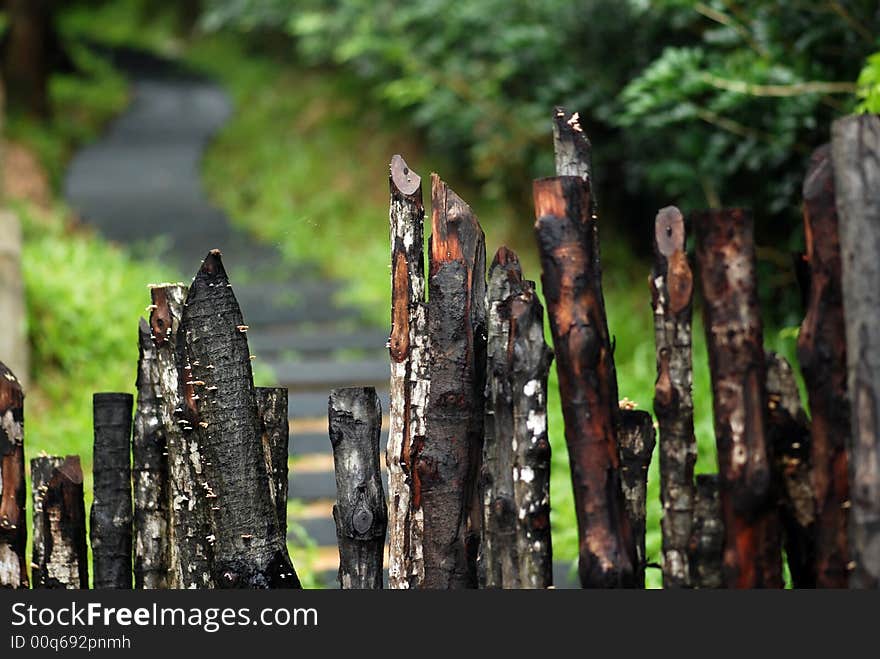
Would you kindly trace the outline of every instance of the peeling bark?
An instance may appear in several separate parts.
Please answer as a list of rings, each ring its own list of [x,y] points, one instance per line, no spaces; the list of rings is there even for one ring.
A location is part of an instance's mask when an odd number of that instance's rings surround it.
[[[94,496],[90,518],[90,541],[92,549],[94,589],[132,589],[132,480],[131,451],[133,396],[125,393],[96,393],[93,398],[94,446],[93,462]]]
[[[836,120],[832,128],[832,152],[837,211],[839,215],[842,264],[842,284],[846,333],[848,376],[847,386],[851,403],[851,436],[849,450],[849,476],[851,503],[849,526],[849,544],[851,564],[850,588],[880,588],[880,421],[880,302],[880,193],[880,116],[864,114]]]
[[[425,414],[425,440],[414,439],[411,458],[415,468],[412,506],[424,516],[423,536],[424,576],[423,587],[431,589],[472,588],[477,587],[476,562],[479,539],[480,504],[476,483],[483,443],[483,394],[485,381],[486,331],[485,239],[482,230],[470,207],[435,174],[432,178],[432,230],[430,254],[428,333],[431,348],[429,363],[431,390]]]
[[[389,587],[393,589],[419,587],[425,577],[422,545],[423,525],[423,512],[412,505],[412,491],[414,484],[411,455],[413,444],[424,443],[425,431],[425,411],[429,391],[427,315],[424,274],[423,231],[424,209],[422,199],[421,178],[409,168],[401,156],[395,154],[390,165],[390,218],[392,286],[391,331],[389,342],[391,378],[390,387],[389,433],[386,454],[389,494],[388,522],[389,566]]]
[[[24,451],[24,394],[18,379],[6,365],[0,362],[0,588],[27,588],[29,584],[27,569],[26,551],[27,533]]]
[[[333,389],[329,397],[328,412],[330,441],[333,449],[338,502],[333,507],[340,558],[338,577],[341,589],[383,589],[383,557],[387,520],[387,508],[380,474],[379,445],[382,417],[381,405],[374,387]]]
[[[480,585],[487,588],[547,588],[552,586],[552,555],[549,494],[550,470],[550,445],[547,437],[546,387],[552,352],[544,341],[543,310],[532,283],[523,279],[518,257],[513,251],[502,246],[497,252],[489,271],[488,294],[488,325],[485,427],[481,482],[483,514],[479,564]]]
[[[724,560],[725,586],[738,588],[782,587],[781,558],[778,515],[771,490],[771,453],[766,434],[766,387],[762,329],[757,293],[753,225],[750,213],[739,208],[699,212],[694,219],[697,232],[697,250],[704,304],[704,317],[711,375],[720,482],[720,494],[725,531]]]
[[[723,555],[725,534],[719,490],[720,485],[718,475],[697,475],[694,496],[692,535],[689,551],[688,563],[690,571],[690,583],[692,587],[700,589],[718,589],[724,587]]]
[[[578,177],[559,177],[534,181],[536,222],[535,226],[543,270],[542,278],[555,350],[566,437],[570,457],[580,544],[579,571],[583,587],[633,587],[636,583],[636,550],[620,483],[617,433],[619,412],[616,378],[613,363],[613,349],[608,331],[595,246],[594,218],[590,211],[590,183]]]
[[[191,435],[198,444],[202,460],[202,496],[209,501],[210,543],[212,547],[211,575],[215,586],[225,588],[298,588],[300,584],[287,551],[286,541],[278,522],[276,508],[269,496],[269,481],[260,434],[260,424],[245,325],[218,250],[212,250],[205,258],[189,289],[180,325],[185,359],[178,364],[183,376],[185,420],[193,422]]]
[[[260,421],[263,454],[269,479],[269,495],[275,509],[282,535],[286,538],[287,530],[288,467],[289,426],[288,405],[288,389],[281,387],[256,387],[255,390]]]
[[[649,412],[626,409],[621,409],[618,443],[619,443],[621,482],[625,501],[626,511],[629,517],[637,553],[636,574],[636,585],[643,589],[645,584],[646,550],[646,518],[648,470],[655,445],[655,432],[652,418]]]
[[[810,455],[812,472],[811,480],[816,500],[816,563],[814,568],[817,587],[846,588],[848,581],[848,542],[847,533],[849,494],[847,451],[851,435],[850,405],[847,393],[847,354],[841,278],[841,254],[834,189],[834,174],[829,144],[814,152],[804,184],[804,221],[809,277],[807,311],[798,336],[798,358],[806,385],[812,418]]]
[[[663,583],[665,588],[690,587],[690,570],[687,557],[692,530],[694,498],[694,466],[698,455],[694,431],[692,388],[692,317],[693,275],[687,259],[684,218],[675,206],[660,209],[655,219],[654,242],[654,265],[650,280],[654,318],[657,377],[655,384],[654,409],[658,421],[660,440],[660,484],[663,513],[661,524],[663,540]]]
[[[57,457],[43,456],[31,460],[31,467],[34,509],[33,588],[68,589],[88,589],[88,565],[83,480],[83,475],[78,456]]]

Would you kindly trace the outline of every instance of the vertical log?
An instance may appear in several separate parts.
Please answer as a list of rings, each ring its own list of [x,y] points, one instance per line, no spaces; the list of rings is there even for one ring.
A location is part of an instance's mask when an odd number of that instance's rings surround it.
[[[580,124],[579,112],[569,114],[563,107],[556,107],[554,111],[553,132],[556,176],[578,176],[586,180],[593,180],[592,159],[592,144]],[[596,214],[596,198],[593,194],[590,201],[592,214]]]
[[[332,389],[328,403],[329,433],[333,451],[337,491],[337,502],[332,509],[336,527],[340,558],[338,578],[341,589],[381,589],[383,580],[383,557],[387,520],[387,508],[380,474],[379,445],[382,416],[381,405],[374,387]]]
[[[847,353],[841,280],[841,256],[830,144],[815,150],[803,187],[806,258],[809,276],[807,311],[798,336],[798,358],[806,385],[812,418],[810,456],[812,472],[811,478],[816,500],[816,563],[814,569],[817,587],[844,588],[848,585],[848,546],[847,531],[849,492],[847,456],[851,427],[849,399],[847,393]]]
[[[655,433],[652,416],[648,412],[622,408],[620,416],[619,439],[618,437],[621,469],[621,481],[627,514],[632,528],[637,553],[636,574],[636,585],[643,589],[645,584],[646,550],[646,518],[648,469],[655,444]]]
[[[88,589],[88,565],[83,482],[83,475],[78,456],[57,457],[45,456],[31,460],[34,507],[33,588],[73,589]]]
[[[851,404],[850,489],[851,501],[849,535],[852,569],[849,586],[859,588],[880,588],[880,393],[877,389],[880,378],[880,261],[878,254],[880,239],[880,117],[866,114],[835,120],[832,129],[832,152],[837,211],[840,219],[840,241],[842,253],[842,280],[847,349],[848,389]]]
[[[261,440],[266,468],[269,475],[269,496],[275,508],[282,535],[286,537],[287,531],[288,466],[289,427],[288,404],[288,389],[281,387],[256,387],[255,390],[261,430]]]
[[[425,414],[426,438],[413,444],[412,458],[416,473],[413,491],[413,507],[424,516],[424,588],[435,589],[476,587],[476,560],[479,538],[479,501],[476,485],[483,440],[483,397],[485,381],[486,331],[485,295],[486,291],[485,244],[483,232],[471,208],[435,174],[432,178],[432,232],[430,247],[428,334],[431,348],[429,362],[431,390]]]
[[[27,530],[24,452],[24,394],[18,379],[7,366],[0,361],[0,587],[13,588],[27,588],[29,584],[26,555]]]
[[[719,488],[719,476],[702,474],[696,476],[696,484],[694,494],[692,536],[689,550],[688,563],[690,571],[690,583],[692,587],[702,589],[717,589],[724,587],[723,555],[725,534]]]
[[[212,250],[205,258],[189,289],[180,325],[185,358],[180,365],[185,378],[184,407],[202,456],[203,496],[210,501],[211,538],[213,546],[211,572],[215,586],[227,588],[298,588],[300,584],[290,559],[274,505],[269,496],[269,476],[265,462],[245,324],[218,250]]]
[[[598,264],[594,258],[595,220],[590,211],[590,183],[578,177],[558,177],[534,181],[536,232],[542,264],[542,279],[555,349],[566,436],[570,458],[580,541],[579,573],[583,587],[632,587],[636,584],[634,538],[627,514],[620,484],[617,432],[619,412],[612,349],[602,298]]]
[[[762,329],[757,293],[753,225],[750,213],[739,208],[699,212],[694,219],[697,232],[697,252],[704,305],[704,318],[709,356],[720,480],[720,494],[725,531],[724,558],[725,583],[729,588],[782,587],[778,516],[771,492],[771,456],[766,434],[766,387]]]
[[[650,280],[654,319],[657,378],[655,383],[654,410],[658,420],[660,439],[660,481],[663,516],[661,522],[663,549],[663,583],[665,588],[689,587],[690,571],[687,558],[692,526],[694,499],[694,467],[697,455],[697,447],[694,432],[692,386],[692,323],[693,275],[687,259],[684,217],[675,206],[660,209],[655,220],[654,243],[654,265]]]
[[[523,280],[519,259],[512,250],[502,246],[497,252],[489,271],[487,300],[488,306],[487,374],[484,441],[481,482],[483,505],[482,535],[480,547],[480,584],[488,588],[546,588],[552,586],[552,552],[549,518],[550,445],[547,436],[546,413],[546,384],[553,353],[544,341],[543,310],[531,282]]]
[[[156,589],[167,588],[169,584],[169,509],[168,454],[164,429],[160,417],[161,400],[157,396],[156,367],[157,347],[152,338],[149,324],[142,317],[139,324],[139,358],[136,384],[137,400],[132,441],[134,512],[134,580],[136,589]]]
[[[798,388],[791,365],[780,355],[771,352],[766,355],[767,373],[768,437],[774,459],[774,480],[780,502],[780,513],[784,537],[784,546],[794,588],[816,588],[815,559],[815,500],[810,477],[810,422],[801,404]]]
[[[93,461],[94,497],[90,517],[90,540],[93,558],[93,579],[95,589],[132,589],[132,486],[131,449],[133,396],[126,393],[96,393],[93,397],[94,446]]]
[[[392,288],[391,329],[389,344],[391,370],[390,389],[389,431],[386,458],[388,472],[389,502],[389,588],[396,589],[421,586],[424,576],[422,543],[423,511],[412,506],[412,491],[414,484],[411,456],[413,445],[425,442],[425,412],[429,387],[428,360],[427,309],[425,303],[423,232],[424,209],[422,199],[421,178],[409,168],[401,156],[394,155],[391,162],[389,179]]]

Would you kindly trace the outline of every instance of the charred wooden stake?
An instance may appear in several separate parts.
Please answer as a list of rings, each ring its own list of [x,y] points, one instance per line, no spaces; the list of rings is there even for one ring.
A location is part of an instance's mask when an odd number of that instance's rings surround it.
[[[476,485],[483,440],[483,398],[485,381],[486,323],[485,241],[482,230],[471,208],[435,174],[432,178],[432,230],[430,253],[428,332],[431,349],[429,362],[431,390],[425,414],[425,441],[415,440],[411,456],[415,469],[413,508],[424,516],[424,588],[437,589],[476,587],[476,558],[478,546],[480,508]]]
[[[78,589],[88,589],[88,566],[83,481],[83,475],[78,456],[56,457],[46,456],[31,459],[34,509],[33,588]]]
[[[340,557],[339,582],[341,589],[381,589],[383,580],[383,557],[387,520],[386,502],[380,474],[379,447],[382,414],[380,401],[373,387],[332,389],[328,405],[329,431],[334,457],[337,492],[337,502],[333,507]]]
[[[825,145],[814,152],[803,189],[804,203],[804,220],[809,278],[807,312],[798,335],[798,358],[806,386],[812,418],[810,455],[812,474],[811,478],[816,500],[816,563],[814,569],[817,587],[846,588],[848,584],[848,548],[847,527],[849,499],[849,480],[847,457],[851,425],[849,399],[847,395],[846,340],[841,282],[841,256],[830,145]]]
[[[637,587],[644,588],[646,560],[646,518],[648,469],[655,444],[655,433],[652,416],[648,412],[622,408],[620,415],[619,438],[618,436],[621,467],[621,481],[627,511],[635,540],[637,554],[636,577]]]
[[[774,481],[780,501],[780,511],[784,534],[784,546],[794,588],[816,588],[815,561],[815,501],[810,476],[810,422],[801,404],[799,392],[792,367],[783,357],[771,352],[767,354],[768,437],[774,459]]]
[[[203,496],[209,501],[213,557],[211,572],[215,586],[226,588],[296,588],[300,585],[289,556],[275,506],[270,497],[269,481],[260,434],[260,426],[245,324],[222,262],[219,250],[212,250],[205,258],[189,290],[180,327],[184,341],[185,361],[181,364],[185,377],[184,407],[202,456]]]
[[[139,348],[140,354],[136,384],[137,397],[132,444],[134,505],[134,577],[136,589],[160,589],[169,587],[169,504],[168,455],[164,429],[160,416],[161,399],[157,398],[157,347],[152,338],[149,324],[142,318],[139,325]]]
[[[553,132],[556,176],[578,176],[586,180],[593,180],[592,155],[592,145],[580,123],[579,113],[569,114],[563,107],[556,107],[554,111]],[[597,204],[595,195],[591,195],[591,211],[594,216],[597,210]]]
[[[580,544],[579,574],[583,587],[631,587],[636,585],[637,554],[620,483],[617,432],[619,412],[616,378],[614,373],[612,349],[600,287],[599,267],[593,256],[595,252],[589,182],[579,177],[565,176],[534,181],[536,232],[543,270],[542,279],[555,349],[566,437],[570,457]]]
[[[694,515],[688,561],[690,572],[690,583],[692,587],[706,589],[724,588],[723,554],[725,534],[719,490],[719,476],[702,474],[696,476],[696,482],[693,511]]]
[[[423,512],[412,505],[412,491],[414,484],[411,456],[413,444],[425,442],[425,412],[429,386],[428,359],[427,310],[425,302],[423,239],[424,209],[422,199],[421,178],[409,168],[401,156],[394,155],[390,167],[390,222],[392,283],[391,328],[389,347],[391,368],[389,430],[386,454],[389,494],[388,501],[389,587],[395,589],[421,586],[424,576],[422,542]]]
[[[27,529],[23,432],[24,428],[24,394],[18,379],[6,365],[0,362],[0,469],[0,555],[0,587],[11,588],[27,588],[29,584],[26,555]]]
[[[94,446],[93,461],[94,497],[90,518],[90,541],[92,549],[94,589],[132,589],[132,481],[131,450],[133,397],[126,393],[96,393],[93,397]]]
[[[281,387],[256,387],[255,389],[261,426],[261,439],[266,467],[269,477],[269,496],[275,508],[282,535],[286,537],[287,529],[288,469],[289,424],[288,409],[288,389]]]
[[[697,455],[697,447],[694,435],[692,387],[692,321],[693,275],[687,260],[684,218],[677,208],[671,206],[659,210],[655,220],[654,243],[654,265],[650,280],[654,318],[657,377],[655,385],[654,410],[658,420],[660,439],[660,481],[663,516],[661,522],[663,541],[663,583],[665,588],[689,587],[690,571],[687,560],[692,524],[694,499],[694,467]]]
[[[546,588],[552,586],[552,556],[549,513],[550,448],[546,425],[546,384],[553,353],[544,341],[543,310],[531,282],[523,280],[518,256],[511,250],[500,247],[489,270],[488,295],[488,331],[485,427],[481,482],[483,505],[482,535],[480,551],[480,584],[487,588]]]
[[[752,218],[749,212],[739,209],[703,211],[694,217],[697,234],[697,250],[704,304],[704,317],[712,382],[716,440],[718,452],[721,503],[725,528],[724,564],[725,586],[739,588],[782,587],[778,516],[771,490],[770,450],[766,435],[766,385],[761,316],[758,303]]]
[[[880,262],[878,255],[880,236],[880,116],[865,114],[836,120],[832,128],[832,152],[837,211],[839,215],[843,296],[846,331],[849,397],[851,402],[850,490],[851,502],[849,532],[851,568],[849,587],[864,588],[880,588],[880,389]]]

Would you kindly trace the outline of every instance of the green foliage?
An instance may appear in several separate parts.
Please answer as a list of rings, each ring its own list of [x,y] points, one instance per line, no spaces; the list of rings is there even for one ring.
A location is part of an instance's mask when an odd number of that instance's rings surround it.
[[[868,57],[867,61],[858,78],[858,94],[860,101],[858,110],[862,112],[880,113],[880,51]]]

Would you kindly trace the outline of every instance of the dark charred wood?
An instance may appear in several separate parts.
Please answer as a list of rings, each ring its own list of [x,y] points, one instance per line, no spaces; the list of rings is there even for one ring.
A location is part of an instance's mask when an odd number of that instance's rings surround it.
[[[628,409],[621,409],[618,440],[620,456],[621,483],[625,499],[626,511],[629,517],[637,551],[636,582],[638,587],[643,588],[645,583],[645,568],[647,563],[646,546],[647,486],[648,470],[655,445],[655,433],[652,416],[648,412]]]
[[[702,589],[718,589],[724,587],[723,557],[725,534],[720,497],[719,476],[702,474],[696,476],[696,483],[694,501],[694,515],[688,561],[690,572],[690,583],[692,587]]]
[[[620,482],[617,434],[619,411],[611,341],[608,331],[597,263],[594,258],[595,219],[590,212],[590,183],[579,177],[560,177],[534,181],[536,233],[542,265],[542,278],[555,350],[566,437],[571,465],[580,543],[579,572],[583,587],[632,587],[636,585],[636,549]]]
[[[585,179],[593,180],[592,162],[592,145],[581,125],[578,111],[570,115],[563,107],[556,107],[554,111],[553,132],[556,176],[578,176]],[[596,215],[597,205],[595,195],[591,195],[591,212]]]
[[[782,587],[781,555],[778,513],[771,488],[771,452],[766,433],[766,385],[762,327],[757,294],[753,225],[750,213],[739,208],[699,212],[694,218],[697,235],[697,252],[704,305],[704,318],[712,383],[715,429],[719,468],[721,502],[725,531],[724,560],[725,586],[737,588]]]
[[[132,589],[132,476],[131,449],[133,396],[126,393],[96,393],[93,397],[94,450],[93,459],[94,497],[90,517],[90,537],[93,565],[93,584],[95,589]]]
[[[340,558],[338,577],[341,589],[381,589],[383,580],[383,556],[387,522],[386,502],[380,474],[379,445],[382,417],[381,405],[374,387],[335,389],[330,394],[328,408],[330,442],[333,449],[338,501],[333,508]]]
[[[255,390],[261,426],[261,439],[266,467],[269,477],[269,496],[275,508],[282,535],[287,535],[288,466],[289,425],[288,406],[288,389],[281,387],[256,387]]]
[[[18,379],[6,365],[0,362],[0,588],[27,588],[29,584],[26,554],[27,532],[24,451],[24,394]]]

